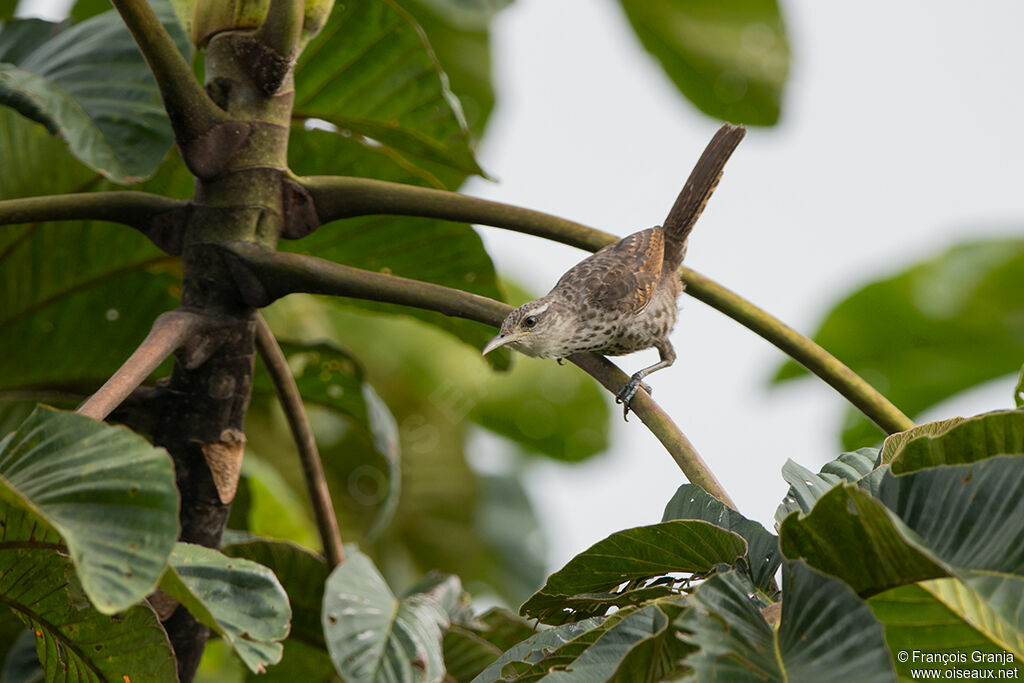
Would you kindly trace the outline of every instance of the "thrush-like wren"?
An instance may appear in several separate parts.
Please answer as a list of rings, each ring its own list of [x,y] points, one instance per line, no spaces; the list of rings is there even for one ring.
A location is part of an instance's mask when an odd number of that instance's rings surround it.
[[[676,354],[668,338],[676,319],[677,299],[683,288],[678,271],[686,251],[688,235],[718,183],[725,163],[745,134],[744,127],[725,124],[715,134],[691,173],[662,226],[658,226],[629,235],[601,249],[566,272],[547,295],[516,308],[503,321],[499,334],[484,347],[483,355],[505,344],[529,356],[559,360],[579,352],[591,351],[607,355],[622,355],[653,347],[659,350],[660,361],[637,371],[617,394],[616,401],[624,405],[624,418],[629,414],[629,404],[645,376],[673,364]]]

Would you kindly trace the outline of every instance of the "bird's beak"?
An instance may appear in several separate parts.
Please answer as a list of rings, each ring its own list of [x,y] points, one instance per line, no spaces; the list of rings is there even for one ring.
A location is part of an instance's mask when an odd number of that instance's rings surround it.
[[[497,348],[520,340],[531,333],[527,331],[507,334],[500,333],[488,342],[482,351],[482,355],[485,355]]]

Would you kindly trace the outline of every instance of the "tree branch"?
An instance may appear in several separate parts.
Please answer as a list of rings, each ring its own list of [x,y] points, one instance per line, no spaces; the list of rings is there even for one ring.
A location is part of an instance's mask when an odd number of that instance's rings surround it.
[[[258,351],[271,377],[294,439],[298,452],[326,559],[331,569],[344,561],[343,545],[329,490],[314,435],[297,386],[285,357],[264,318],[257,312],[256,321],[256,339]]]
[[[0,201],[0,225],[44,222],[49,221],[96,220],[115,222],[135,228],[144,234],[160,248],[171,255],[180,253],[185,214],[190,202],[168,198],[155,194],[131,191],[61,194],[13,199]]]
[[[276,252],[254,243],[236,242],[218,245],[246,303],[255,307],[262,307],[287,294],[299,292],[351,297],[405,305],[472,320],[497,327],[512,309],[509,305],[484,297],[439,285],[353,268],[310,256]],[[640,389],[631,403],[631,408],[667,448],[687,478],[727,504],[734,505],[710,470],[680,430],[644,391]],[[569,359],[594,377],[612,392],[618,391],[629,378],[609,361],[595,354],[576,354]]]
[[[303,21],[304,3],[300,0],[270,0],[267,14],[263,22],[254,34],[254,38],[270,49],[280,57],[289,62],[295,59],[298,48]]]
[[[146,0],[111,0],[114,6],[131,32],[155,78],[179,142],[186,143],[204,135],[218,124],[227,121],[227,116],[213,101],[195,77],[191,68],[179,51],[173,40]]]
[[[362,178],[315,176],[298,180],[309,190],[321,221],[326,222],[347,217],[382,214],[428,217],[500,227],[552,240],[591,251],[595,251],[617,240],[615,236],[569,220],[532,210],[446,191]],[[710,279],[684,266],[680,272],[688,294],[732,318],[776,346],[829,384],[863,413],[889,434],[913,427],[913,422],[873,387],[820,346],[745,299]]]
[[[160,315],[154,322],[150,332],[139,346],[107,382],[95,393],[79,406],[76,412],[102,421],[135,390],[166,358],[183,345],[208,323],[203,316],[182,310],[175,310]]]

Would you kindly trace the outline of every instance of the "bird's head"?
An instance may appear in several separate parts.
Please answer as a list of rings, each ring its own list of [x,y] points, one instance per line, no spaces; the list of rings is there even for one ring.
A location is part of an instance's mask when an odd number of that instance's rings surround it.
[[[562,358],[574,352],[568,346],[575,330],[575,318],[565,305],[547,296],[524,304],[513,310],[502,323],[499,334],[489,341],[482,351],[484,355],[499,347],[508,345],[527,355],[540,358]]]

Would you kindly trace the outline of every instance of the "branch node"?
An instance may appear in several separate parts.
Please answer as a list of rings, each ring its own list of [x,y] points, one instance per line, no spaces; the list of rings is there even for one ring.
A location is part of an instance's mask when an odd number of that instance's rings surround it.
[[[203,181],[214,177],[227,167],[249,138],[251,127],[248,123],[241,121],[225,121],[213,125],[201,135],[179,143],[183,159],[191,172]]]

